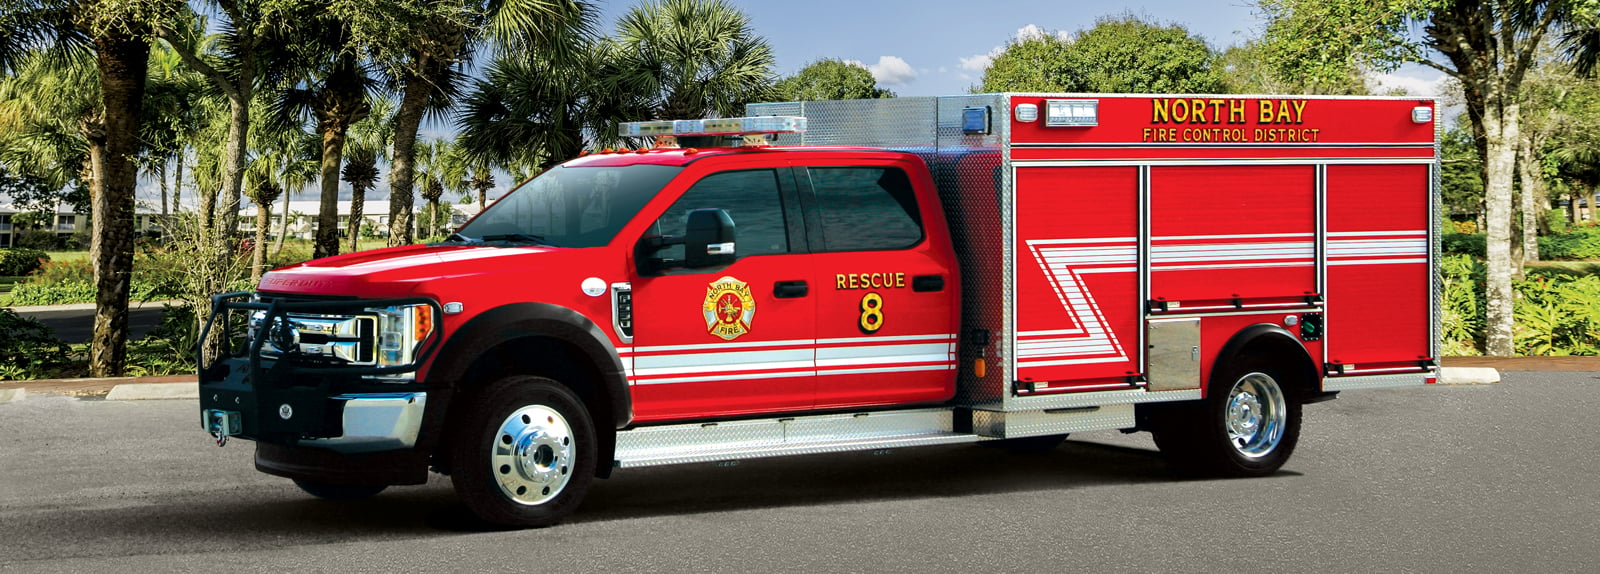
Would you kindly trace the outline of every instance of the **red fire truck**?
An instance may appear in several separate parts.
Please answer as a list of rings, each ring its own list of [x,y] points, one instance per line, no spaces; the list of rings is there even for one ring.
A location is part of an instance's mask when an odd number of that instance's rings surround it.
[[[221,443],[233,436],[256,441],[256,466],[326,498],[362,497],[445,472],[469,508],[488,523],[550,525],[576,508],[592,480],[619,468],[971,442],[1021,449],[1053,449],[1068,433],[1112,429],[1150,431],[1175,470],[1223,477],[1273,474],[1291,456],[1301,429],[1301,407],[1350,389],[1430,384],[1437,376],[1435,259],[1438,150],[1434,101],[1402,98],[990,94],[882,100],[754,104],[744,118],[630,123],[624,133],[659,145],[589,154],[547,171],[503,197],[443,242],[348,254],[271,271],[254,292],[217,295],[213,324],[230,335],[228,349],[201,361],[202,424]]]

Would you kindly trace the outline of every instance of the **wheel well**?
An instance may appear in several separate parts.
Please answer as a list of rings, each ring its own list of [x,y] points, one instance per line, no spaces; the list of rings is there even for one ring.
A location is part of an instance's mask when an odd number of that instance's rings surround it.
[[[541,376],[552,379],[569,388],[582,399],[600,441],[598,456],[597,474],[602,477],[609,476],[615,441],[615,429],[610,398],[604,390],[601,371],[578,346],[557,338],[545,336],[528,336],[501,342],[479,354],[457,382],[452,401],[455,405],[469,404],[488,384],[512,374]],[[446,418],[444,445],[451,444],[453,435],[459,427],[465,408],[451,408]],[[450,467],[449,448],[438,448],[435,453],[435,466],[447,472]]]
[[[1207,384],[1223,376],[1239,361],[1250,359],[1266,361],[1282,369],[1287,374],[1293,375],[1295,380],[1283,382],[1285,391],[1292,394],[1296,400],[1303,400],[1315,394],[1319,389],[1317,368],[1307,351],[1295,336],[1273,325],[1257,325],[1246,329],[1235,335],[1224,348],[1213,365]]]

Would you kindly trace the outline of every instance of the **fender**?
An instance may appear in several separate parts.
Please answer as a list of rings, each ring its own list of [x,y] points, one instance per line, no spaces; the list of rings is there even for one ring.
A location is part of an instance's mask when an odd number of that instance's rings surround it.
[[[529,336],[544,336],[558,339],[576,346],[600,374],[599,388],[609,399],[616,429],[622,429],[631,424],[633,416],[631,398],[623,365],[616,350],[603,330],[579,312],[565,307],[544,303],[527,302],[509,304],[491,309],[475,316],[450,336],[438,354],[427,375],[429,386],[455,386],[484,351],[506,341]]]
[[[1248,348],[1256,346],[1268,346],[1284,350],[1292,349],[1287,356],[1281,357],[1286,361],[1291,361],[1307,372],[1308,382],[1319,387],[1317,373],[1311,357],[1297,336],[1277,324],[1263,323],[1246,327],[1231,337],[1216,356],[1204,388],[1217,378],[1219,372],[1241,356]]]

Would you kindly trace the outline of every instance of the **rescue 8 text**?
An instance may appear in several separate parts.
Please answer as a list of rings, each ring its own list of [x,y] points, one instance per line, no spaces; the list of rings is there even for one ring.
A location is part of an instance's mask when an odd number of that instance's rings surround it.
[[[862,273],[836,274],[836,289],[863,289],[886,288],[903,288],[905,284],[905,273]]]

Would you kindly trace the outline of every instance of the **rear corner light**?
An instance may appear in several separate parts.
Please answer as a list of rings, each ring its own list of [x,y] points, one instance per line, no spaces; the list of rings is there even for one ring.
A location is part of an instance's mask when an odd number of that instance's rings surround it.
[[[1425,124],[1433,122],[1434,113],[1432,107],[1423,106],[1413,107],[1411,112],[1412,122],[1419,124]]]
[[[1038,107],[1034,104],[1018,104],[1015,108],[1015,118],[1017,122],[1029,123],[1037,121],[1038,117]]]

